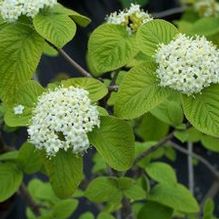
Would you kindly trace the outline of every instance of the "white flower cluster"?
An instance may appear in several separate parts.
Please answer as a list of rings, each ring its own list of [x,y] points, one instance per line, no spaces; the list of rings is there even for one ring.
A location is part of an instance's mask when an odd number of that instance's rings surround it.
[[[33,112],[32,122],[28,129],[29,139],[31,143],[35,145],[39,149],[45,149],[48,156],[53,156],[61,149],[67,150],[71,149],[74,154],[82,154],[87,151],[90,146],[87,134],[89,132],[96,126],[100,126],[99,113],[96,106],[92,105],[86,90],[80,88],[76,88],[72,86],[68,88],[59,87],[53,91],[49,91],[41,95],[38,100],[37,104]]]
[[[26,108],[22,105],[16,105],[13,109],[15,115],[19,115],[23,114],[24,108]]]
[[[213,0],[197,0],[194,5],[195,10],[202,16],[206,17],[217,16],[219,13],[219,3],[217,1]]]
[[[7,21],[8,22],[14,22],[22,15],[23,15],[34,18],[33,17],[38,14],[39,10],[44,8],[45,7],[50,7],[54,6],[57,2],[57,0],[3,0],[1,1],[0,2],[0,13],[3,19]]]
[[[195,37],[188,37],[183,34],[179,34],[178,36],[167,45],[161,44],[157,51],[155,56],[158,67],[156,71],[158,77],[160,82],[160,86],[169,87],[178,91],[185,94],[190,95],[198,93],[204,88],[209,86],[213,83],[219,83],[219,50],[210,42],[204,37],[197,36]]]
[[[142,25],[152,20],[154,20],[153,19],[150,14],[147,13],[140,9],[140,5],[136,4],[131,4],[130,8],[122,11],[112,13],[108,16],[106,18],[107,23],[112,24],[120,25],[125,26],[130,34],[137,31],[138,28]]]

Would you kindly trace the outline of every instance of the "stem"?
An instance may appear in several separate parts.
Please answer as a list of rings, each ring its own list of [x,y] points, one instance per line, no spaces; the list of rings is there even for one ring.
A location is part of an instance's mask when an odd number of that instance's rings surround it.
[[[85,77],[94,77],[88,72],[73,59],[62,49],[57,47],[48,41],[47,42],[48,44],[60,53],[60,55],[61,55],[76,69],[77,69],[80,74]]]
[[[188,8],[185,6],[183,7],[178,7],[171,9],[166,10],[161,12],[155,13],[153,13],[153,16],[156,18],[162,18],[176,14],[181,13],[182,13]]]
[[[128,199],[126,198],[125,197],[122,201],[122,210],[121,208],[122,212],[122,218],[129,219],[134,219],[132,212],[131,204],[130,203]]]
[[[194,194],[194,175],[193,160],[193,156],[192,158],[193,150],[193,144],[190,142],[188,142],[188,174],[189,184],[189,188],[191,193]]]
[[[27,204],[31,209],[35,216],[38,217],[41,215],[40,210],[40,208],[36,202],[35,204],[35,202],[32,198],[26,187],[24,183],[22,183],[22,184],[19,191],[20,196],[24,199]]]
[[[201,156],[197,154],[193,153],[190,154],[188,151],[177,144],[173,142],[169,142],[173,148],[174,148],[182,153],[187,154],[185,155],[189,155],[196,159],[206,166],[209,170],[214,176],[219,182],[219,173],[212,164]]]
[[[156,151],[159,147],[164,145],[166,143],[173,138],[174,134],[174,132],[171,132],[170,134],[156,144],[149,149],[144,152],[136,157],[136,158],[133,163],[133,166],[137,165],[136,164],[147,156]]]

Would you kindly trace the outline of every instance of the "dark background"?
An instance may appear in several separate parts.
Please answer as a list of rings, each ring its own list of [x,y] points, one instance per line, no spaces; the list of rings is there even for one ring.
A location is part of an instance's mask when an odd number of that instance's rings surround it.
[[[86,28],[78,27],[77,34],[73,41],[63,49],[80,64],[86,68],[85,55],[86,57],[86,48],[89,35],[93,29],[102,23],[106,15],[114,11],[122,8],[122,6],[118,0],[67,0],[59,1],[66,6],[75,10],[91,18],[93,22]],[[52,57],[44,56],[38,69],[38,74],[40,82],[45,85],[51,81],[56,76],[60,73],[67,73],[71,76],[75,76],[79,75],[77,71],[70,66],[62,57]],[[19,197],[15,196],[4,204],[0,206],[0,219],[6,218],[9,219],[25,219],[25,207],[23,201]],[[212,184],[213,180],[210,174],[203,165],[199,164],[195,169],[196,193],[196,197],[201,200]],[[179,6],[178,0],[151,0],[151,2],[144,7],[151,13],[158,12]],[[181,154],[177,154],[177,161],[173,164],[176,169],[179,182],[184,183],[186,186],[188,181],[187,176],[188,175],[187,168],[187,157]],[[195,152],[209,159],[213,164],[217,165],[218,163],[217,155],[212,155],[199,145],[195,145]],[[95,211],[92,205],[87,205],[82,201],[78,209],[71,218],[76,219],[82,213],[90,210],[95,212]],[[85,158],[85,171],[88,172],[91,165],[89,157]],[[12,209],[8,217],[3,217],[3,210],[8,209],[10,205]],[[181,14],[176,14],[176,15],[164,18],[171,21],[179,18]],[[25,139],[25,132],[22,130],[15,134],[21,136]],[[22,144],[22,140],[19,136],[16,143],[18,146]],[[219,203],[217,200],[216,203]],[[10,139],[8,139],[9,143]]]

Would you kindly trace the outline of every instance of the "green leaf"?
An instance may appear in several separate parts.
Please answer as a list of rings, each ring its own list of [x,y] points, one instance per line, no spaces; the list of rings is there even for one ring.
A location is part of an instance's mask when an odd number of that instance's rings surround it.
[[[47,172],[50,179],[50,182],[54,191],[59,198],[66,198],[71,197],[76,190],[81,181],[83,177],[83,168],[82,159],[81,157],[77,157],[70,151],[64,152],[66,151],[59,151],[56,155],[56,156],[50,159],[46,158],[45,163],[45,167]]]
[[[169,126],[161,121],[159,120],[150,113],[147,113],[142,116],[142,119],[140,123],[137,127],[136,131],[137,135],[141,137],[144,141],[156,141],[161,139],[164,137],[165,137],[169,130]],[[156,128],[159,127],[159,129]]]
[[[208,199],[205,201],[203,213],[204,215],[203,214],[203,219],[211,219],[215,218],[213,217],[215,206],[214,201],[212,199]]]
[[[60,13],[65,14],[69,16],[79,25],[83,27],[85,27],[90,24],[91,21],[90,18],[86,17],[87,16],[82,15],[71,9],[67,8],[60,4],[56,4],[54,7],[54,11],[56,11],[56,13]]]
[[[135,201],[140,200],[142,200],[146,198],[146,193],[142,187],[134,180],[130,178],[126,177],[120,177],[118,180],[118,185],[119,189],[124,193],[122,194],[131,200]]]
[[[122,195],[121,191],[117,188],[117,182],[115,178],[105,177],[99,177],[95,179],[88,185],[88,186],[84,194],[86,198],[93,202],[113,202],[119,200],[121,200],[122,196]]]
[[[201,141],[204,147],[211,151],[219,153],[219,138],[216,138],[211,136],[203,135],[201,139]]]
[[[64,86],[65,87],[73,86],[78,87],[84,88],[85,89],[89,92],[89,96],[91,100],[95,102],[96,101],[104,97],[108,92],[108,90],[106,86],[101,82],[95,79],[91,78],[72,78],[74,79],[69,79],[61,82]]]
[[[174,210],[170,208],[155,202],[147,201],[144,206],[143,206],[138,214],[137,219],[171,219],[172,217],[173,211]]]
[[[172,185],[174,184],[167,185],[169,184],[159,184],[152,189],[148,199],[159,203],[179,211],[187,213],[195,213],[199,212],[199,207],[197,202],[190,192],[187,189],[187,188],[182,185],[178,184],[174,186]]]
[[[219,25],[218,27],[219,18],[211,17],[206,17],[202,18],[193,23],[192,22],[192,27],[188,34],[200,35],[209,36],[213,35],[219,32]]]
[[[21,147],[19,151],[18,160],[20,164],[23,171],[28,174],[32,174],[39,171],[41,169],[42,165],[42,157],[40,153],[35,147],[35,146],[29,143],[24,143]]]
[[[61,200],[57,197],[56,196],[50,184],[51,183],[40,181],[42,180],[36,179],[32,179],[28,184],[28,190],[32,197],[36,202],[46,202],[54,205],[55,204]]]
[[[98,219],[115,219],[115,217],[114,217],[110,214],[103,212],[99,214],[97,218]]]
[[[101,121],[100,128],[95,128],[92,132],[88,134],[90,142],[97,150],[107,163],[113,168],[120,171],[126,170],[130,168],[132,164],[134,156],[134,137],[132,129],[128,123],[113,117],[104,116],[106,117],[101,117]]]
[[[110,24],[105,24],[98,27],[91,35],[88,45],[88,62],[91,69],[95,76],[99,76],[106,72],[110,71],[115,70],[125,65],[136,55],[137,51],[135,47],[135,37],[129,35],[127,30],[123,27],[118,25]]]
[[[53,217],[51,218],[63,219],[65,219],[69,218],[76,209],[78,205],[78,201],[73,199],[66,199],[68,200],[63,200],[56,204],[53,209],[52,215]]]
[[[51,8],[45,11],[42,11],[35,16],[33,20],[33,25],[36,30],[40,35],[51,43],[60,48],[61,48],[70,41],[72,40],[76,32],[76,25],[68,15],[64,14],[56,13],[55,8]]]
[[[83,215],[80,215],[79,219],[95,219],[92,213],[88,212],[85,213],[81,214]]]
[[[0,154],[0,161],[16,161],[18,157],[18,151],[11,151],[6,153]]]
[[[32,78],[32,76],[40,60],[43,51],[44,45],[44,41],[32,28],[27,25],[19,24],[17,23],[8,25],[2,29],[0,29],[0,79],[0,97],[3,101],[8,102],[13,102],[17,87],[22,83]]]
[[[197,94],[195,97],[190,96],[192,97],[183,96],[183,106],[184,112],[186,117],[193,126],[200,131],[208,135],[209,135],[217,137],[219,136],[219,94],[218,96],[219,90],[219,85],[213,85],[203,90],[201,94]]]
[[[146,166],[145,170],[150,177],[154,180],[160,183],[165,184],[176,184],[177,182],[176,174],[173,168],[169,165],[165,163],[159,162],[153,162]]]
[[[184,116],[180,101],[180,97],[179,99],[178,96],[173,96],[174,99],[170,100],[169,99],[163,102],[151,111],[152,114],[163,122],[173,126],[177,126],[181,124],[183,122]]]
[[[156,69],[156,65],[153,63],[147,63],[140,65],[131,69],[129,73],[125,76],[121,85],[117,96],[117,100],[115,104],[115,113],[118,117],[126,119],[133,119],[138,117],[151,110],[165,100],[171,94],[170,90],[165,88],[161,88],[158,84],[157,78],[155,73]]]
[[[30,120],[32,115],[32,111],[35,106],[35,104],[37,101],[38,96],[42,94],[45,90],[44,89],[40,84],[35,81],[27,81],[19,86],[15,95],[15,99],[11,104],[7,104],[6,108],[6,112],[4,118],[5,121],[8,126],[12,127],[27,126],[30,124]],[[24,106],[24,110],[23,114],[19,115],[14,114],[14,110],[13,108],[17,105],[22,105]]]
[[[23,176],[22,172],[18,169],[16,165],[12,163],[3,163],[5,164],[0,164],[0,202],[2,202],[6,200],[12,196],[19,188],[22,182]]]
[[[159,44],[164,43],[162,44],[167,44],[175,37],[178,32],[177,28],[172,24],[164,20],[156,19],[145,24],[141,27],[139,29],[137,33],[137,37],[138,47],[142,52],[148,55],[153,56],[158,48]]]

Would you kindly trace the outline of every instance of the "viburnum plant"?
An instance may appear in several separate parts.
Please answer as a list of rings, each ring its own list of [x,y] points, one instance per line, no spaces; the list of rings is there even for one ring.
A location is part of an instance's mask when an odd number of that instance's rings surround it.
[[[176,150],[188,155],[192,162],[192,157],[206,166],[218,181],[219,173],[208,161],[193,152],[191,147],[194,142],[201,141],[205,147],[218,152],[219,132],[219,49],[207,36],[193,34],[196,31],[180,31],[172,24],[164,20],[158,19],[140,9],[139,5],[132,4],[129,8],[106,16],[106,21],[92,32],[88,44],[87,62],[89,67],[89,72],[75,62],[62,48],[75,37],[77,25],[85,27],[91,22],[89,18],[63,6],[55,0],[1,0],[0,5],[0,71],[1,125],[5,131],[26,127],[28,136],[25,143],[19,149],[6,145],[3,135],[1,135],[0,174],[0,202],[4,202],[16,193],[20,194],[27,203],[27,218],[62,219],[68,218],[76,209],[80,200],[82,205],[90,201],[98,211],[97,218],[102,219],[122,218],[127,219],[145,219],[198,218],[213,219],[213,201],[208,200],[200,205],[190,190],[178,182],[175,171],[168,162],[158,161],[165,156],[170,162],[176,159]],[[54,55],[57,51],[83,76],[54,82],[45,87],[33,78],[42,55],[47,54]],[[91,178],[83,175],[83,166],[88,166],[85,154],[90,154],[93,162]],[[32,175],[38,173],[47,176],[50,182],[44,182],[36,178],[31,180],[26,187],[25,175]],[[95,217],[88,212],[79,217],[84,219]],[[189,142],[190,151],[178,144]]]

